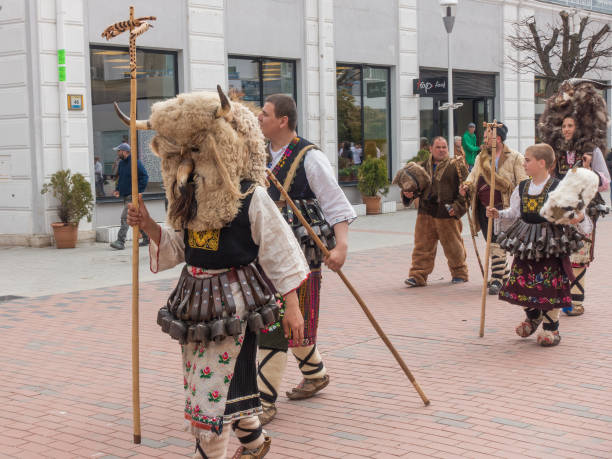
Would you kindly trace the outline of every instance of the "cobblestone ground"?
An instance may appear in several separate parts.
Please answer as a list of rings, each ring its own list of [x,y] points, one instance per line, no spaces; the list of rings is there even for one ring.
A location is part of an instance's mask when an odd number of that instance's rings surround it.
[[[393,341],[432,403],[426,408],[337,276],[325,271],[319,344],[333,381],[316,399],[290,403],[283,395],[279,401],[279,416],[268,428],[274,444],[269,458],[360,457],[612,457],[612,346],[609,268],[612,263],[612,223],[605,221],[599,226],[597,260],[587,276],[586,314],[579,318],[561,317],[561,346],[547,350],[536,345],[535,338],[521,339],[513,331],[522,316],[520,309],[488,297],[486,337],[478,338],[481,282],[470,240],[466,242],[472,277],[469,283],[452,287],[444,259],[440,253],[428,288],[406,289],[403,284],[410,262],[410,245],[351,253],[345,271]],[[183,391],[178,345],[160,332],[155,322],[156,313],[172,286],[170,279],[141,284],[141,350],[142,446],[131,444],[130,286],[123,286],[0,303],[0,401],[0,457],[185,457],[194,450],[190,438],[181,431]],[[282,391],[300,379],[295,363],[290,362]]]

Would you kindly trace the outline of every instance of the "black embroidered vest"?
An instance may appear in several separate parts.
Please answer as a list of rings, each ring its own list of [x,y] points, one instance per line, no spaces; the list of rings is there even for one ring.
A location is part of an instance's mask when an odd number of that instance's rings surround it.
[[[556,156],[555,173],[555,178],[562,179],[573,166],[580,160],[582,156],[573,151],[564,151]]]
[[[531,178],[522,181],[519,185],[519,193],[521,201],[521,208],[520,206],[521,217],[525,222],[532,223],[544,223],[548,221],[540,215],[540,211],[548,196],[549,192],[555,189],[560,181],[556,178],[550,177],[548,181],[545,185],[541,193],[537,195],[530,195],[528,192],[531,182]]]
[[[218,269],[245,266],[257,258],[259,248],[252,239],[250,222],[248,212],[252,197],[252,192],[241,201],[240,210],[232,222],[219,230],[197,231],[184,229],[185,259],[187,264],[205,269]],[[246,192],[253,182],[243,181],[241,185],[241,192]]]
[[[297,137],[297,144],[293,141],[283,153],[277,164],[273,169],[276,177],[283,186],[291,166],[301,150],[312,143],[302,137]],[[308,182],[304,166],[304,162],[308,153],[302,157],[289,191],[289,195],[293,200],[298,199],[312,199],[317,198],[311,189]],[[280,193],[272,183],[268,189],[269,196],[275,201],[281,200]],[[287,157],[287,149],[291,149],[291,153]]]

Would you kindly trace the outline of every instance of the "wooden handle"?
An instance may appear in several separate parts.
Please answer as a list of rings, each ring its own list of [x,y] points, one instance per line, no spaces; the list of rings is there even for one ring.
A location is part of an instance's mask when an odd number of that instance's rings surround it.
[[[391,352],[421,398],[426,407],[430,402],[400,355],[378,323],[363,300],[341,270],[336,271],[336,272],[353,295],[380,337]],[[274,175],[267,169],[268,179],[275,185],[300,222],[304,227],[325,256],[329,255],[329,251],[312,229],[286,191],[282,186]]]

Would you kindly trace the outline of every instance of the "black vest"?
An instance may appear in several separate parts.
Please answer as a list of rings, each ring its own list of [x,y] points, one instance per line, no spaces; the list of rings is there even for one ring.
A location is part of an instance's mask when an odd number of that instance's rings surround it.
[[[528,195],[529,186],[531,182],[531,178],[522,181],[519,185],[519,193],[521,201],[521,208],[520,206],[521,217],[525,222],[532,223],[547,223],[546,219],[540,215],[540,210],[547,199],[549,192],[553,190],[557,187],[559,180],[554,177],[550,177],[548,181],[539,195]]]
[[[302,157],[289,191],[289,195],[293,200],[298,199],[312,199],[317,198],[311,189],[308,182],[304,166],[304,162],[308,153]],[[293,163],[301,150],[312,143],[303,138],[298,137],[298,141],[289,157],[284,158],[286,150],[282,154],[278,164],[282,165],[275,174],[280,183],[284,185],[284,182]],[[281,198],[280,193],[276,187],[272,184],[268,189],[269,196],[275,201],[279,201]],[[277,169],[274,167],[273,171]]]
[[[252,197],[252,192],[241,200],[240,210],[232,222],[219,230],[196,231],[184,229],[185,260],[187,264],[205,269],[219,269],[244,266],[255,260],[258,255],[258,248],[251,236],[251,227],[248,213]],[[251,186],[252,182],[243,181],[240,188],[243,193]]]

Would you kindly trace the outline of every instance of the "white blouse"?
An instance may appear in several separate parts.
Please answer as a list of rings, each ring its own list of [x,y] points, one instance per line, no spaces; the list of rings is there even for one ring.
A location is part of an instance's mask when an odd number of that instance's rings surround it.
[[[513,191],[510,200],[510,207],[499,211],[499,218],[503,220],[515,220],[520,217],[521,201],[518,184]],[[539,195],[543,190],[550,177],[549,174],[543,182],[536,184],[532,179],[529,188],[526,192],[531,195]],[[584,220],[576,225],[582,233],[589,234],[592,230],[592,223],[589,217],[585,215]]]

